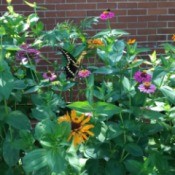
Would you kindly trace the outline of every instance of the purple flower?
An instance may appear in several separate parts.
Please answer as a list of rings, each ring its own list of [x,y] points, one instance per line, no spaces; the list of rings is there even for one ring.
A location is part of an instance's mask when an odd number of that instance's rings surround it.
[[[115,14],[109,10],[105,10],[100,16],[101,19],[104,20],[105,20],[115,17]]]
[[[24,60],[28,60],[31,59],[35,61],[35,63],[38,63],[40,59],[40,51],[37,50],[30,47],[30,45],[26,44],[21,45],[21,50],[18,51],[16,55],[16,59],[20,61]]]
[[[50,71],[43,73],[43,78],[48,80],[51,81],[55,80],[57,78],[56,74]]]
[[[134,75],[134,79],[139,83],[147,82],[151,81],[152,76],[149,74],[145,72],[147,71],[144,71],[140,72],[142,71],[137,71]]]
[[[140,91],[141,92],[149,94],[154,93],[156,89],[155,85],[151,84],[151,82],[144,82],[138,86],[138,88]]]
[[[78,73],[78,75],[80,78],[84,78],[88,77],[91,73],[89,70],[85,69],[84,70],[80,70]]]

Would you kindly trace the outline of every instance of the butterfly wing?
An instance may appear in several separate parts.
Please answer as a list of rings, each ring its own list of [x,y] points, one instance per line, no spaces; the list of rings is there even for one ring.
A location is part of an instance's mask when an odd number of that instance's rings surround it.
[[[66,58],[67,62],[66,67],[65,65],[65,70],[67,78],[74,78],[76,75],[79,69],[79,63],[78,65],[75,59],[70,53],[65,50],[61,48],[58,49],[62,52],[62,53],[65,58]]]

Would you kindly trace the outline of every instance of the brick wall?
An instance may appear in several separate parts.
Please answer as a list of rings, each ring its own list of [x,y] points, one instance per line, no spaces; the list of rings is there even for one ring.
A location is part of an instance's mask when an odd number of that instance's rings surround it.
[[[160,44],[165,41],[171,40],[172,33],[175,33],[175,0],[112,0],[51,0],[27,0],[30,2],[35,2],[42,6],[48,8],[45,10],[39,11],[39,15],[45,24],[45,28],[48,30],[53,28],[57,22],[61,22],[68,19],[78,22],[82,19],[87,16],[98,16],[104,9],[109,8],[116,14],[116,17],[112,19],[112,27],[115,28],[122,29],[130,33],[130,38],[136,38],[138,42],[143,43],[145,47],[146,45],[154,49],[158,48]],[[12,0],[15,10],[20,13],[29,14],[32,9],[23,3],[23,0]],[[1,15],[6,8],[6,0],[0,0],[0,7]],[[105,28],[105,23],[101,22],[98,26],[98,29]]]
[[[77,22],[86,16],[98,16],[104,9],[109,8],[116,13],[116,18],[112,19],[112,27],[114,28],[123,29],[131,34],[131,37],[135,38],[140,42],[155,48],[162,42],[166,40],[170,40],[173,33],[175,33],[174,26],[175,28],[175,0],[113,0],[51,0],[27,0],[30,2],[37,2],[38,4],[47,8],[47,10],[38,12],[46,26],[46,29],[52,29],[56,23],[69,19]],[[25,5],[22,0],[12,0],[14,7],[16,11],[21,13],[28,14],[32,9]],[[1,14],[6,8],[6,0],[0,0],[0,8]],[[105,23],[101,22],[98,28],[105,28]]]

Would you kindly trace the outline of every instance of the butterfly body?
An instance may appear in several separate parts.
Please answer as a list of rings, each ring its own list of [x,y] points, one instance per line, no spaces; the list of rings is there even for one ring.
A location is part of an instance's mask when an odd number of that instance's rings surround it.
[[[64,69],[65,69],[66,74],[67,78],[74,78],[77,73],[78,73],[79,67],[79,66],[76,61],[74,57],[64,49],[63,48],[59,48],[59,49],[65,58],[66,58],[67,62],[67,63]]]

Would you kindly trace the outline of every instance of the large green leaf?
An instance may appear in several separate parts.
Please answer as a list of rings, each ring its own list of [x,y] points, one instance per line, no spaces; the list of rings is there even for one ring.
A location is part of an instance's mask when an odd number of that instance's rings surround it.
[[[19,149],[17,149],[14,145],[13,141],[10,141],[6,140],[3,144],[3,157],[5,161],[9,166],[13,166],[18,162],[19,158]]]
[[[93,111],[93,107],[90,105],[88,101],[76,101],[78,102],[74,102],[66,106],[70,107],[69,108],[77,110],[83,112],[89,112]]]
[[[140,171],[142,167],[142,163],[138,162],[140,161],[130,159],[128,161],[127,159],[124,163],[127,170],[133,174],[131,175],[134,175],[139,174],[139,170]]]
[[[31,172],[36,171],[46,166],[48,166],[48,164],[47,159],[48,159],[47,155],[47,151],[44,149],[37,149],[33,150],[33,151],[26,154],[23,159],[23,166],[24,170],[28,173]]]
[[[43,147],[49,147],[49,148],[53,147],[57,147],[60,143],[67,142],[67,139],[70,133],[70,124],[66,122],[59,124],[55,121],[53,121],[49,119],[45,119],[37,124],[35,128],[35,138],[41,143]]]
[[[64,152],[62,150],[56,149],[58,150],[48,149],[35,149],[35,150],[26,154],[23,159],[23,167],[26,172],[27,173],[28,173],[40,170],[40,169],[48,167],[48,171],[44,173],[46,174],[50,174],[51,172],[55,173],[59,175],[63,175],[65,171],[66,167],[66,163],[65,159],[63,155]]]
[[[20,111],[15,111],[11,112],[8,116],[6,120],[6,124],[7,123],[13,127],[17,129],[29,129],[31,128],[29,118],[28,120],[27,116]]]
[[[2,60],[1,59],[3,58],[0,58],[1,62],[0,60],[0,102],[2,99],[6,99],[6,101],[9,97],[13,88],[14,84],[14,82],[12,74],[10,71],[10,69],[6,62]]]
[[[109,119],[110,117],[116,114],[119,114],[122,110],[121,108],[116,106],[116,105],[105,102],[99,102],[95,103],[93,107],[94,107],[94,110],[95,114],[101,116],[100,119],[103,120]]]
[[[125,150],[127,150],[131,155],[136,156],[143,156],[143,152],[142,148],[138,145],[134,143],[128,143],[127,145],[126,143]]]
[[[126,174],[124,167],[121,163],[119,163],[114,159],[115,160],[111,159],[112,160],[108,161],[106,166],[105,167],[105,175],[122,175]]]
[[[168,100],[169,101],[173,104],[175,104],[175,90],[174,90],[168,86],[162,86],[160,89],[160,90],[162,93]]]

